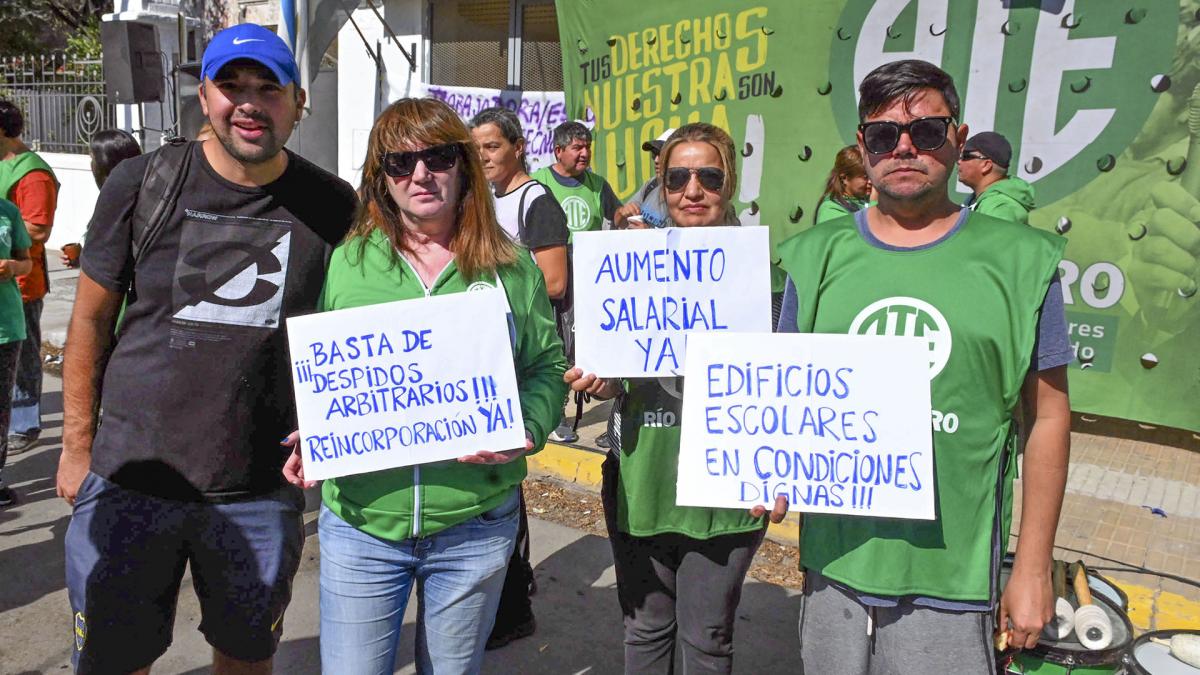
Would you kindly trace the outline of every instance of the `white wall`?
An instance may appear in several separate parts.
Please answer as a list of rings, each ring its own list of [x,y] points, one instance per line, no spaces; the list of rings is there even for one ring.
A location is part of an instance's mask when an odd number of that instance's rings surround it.
[[[417,70],[412,72],[408,61],[386,34],[375,14],[368,9],[357,10],[353,16],[372,50],[382,45],[383,74],[369,54],[353,25],[348,22],[338,34],[338,174],[353,185],[358,185],[370,130],[377,115],[389,102],[415,93],[420,89],[426,51],[421,32],[424,3],[420,0],[387,0],[382,13],[404,49],[410,51],[415,43]]]
[[[81,241],[95,206],[99,191],[92,176],[89,156],[84,154],[68,154],[39,152],[38,154],[51,166],[60,184],[55,220],[47,246],[53,249],[60,249],[63,244]]]

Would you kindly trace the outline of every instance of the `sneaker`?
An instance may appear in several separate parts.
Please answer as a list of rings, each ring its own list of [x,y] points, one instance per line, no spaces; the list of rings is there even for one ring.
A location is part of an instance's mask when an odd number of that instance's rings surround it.
[[[578,441],[578,435],[567,422],[563,421],[560,425],[549,434],[549,439],[555,442],[562,443],[573,443]]]
[[[25,434],[15,433],[8,436],[8,449],[9,455],[15,455],[26,451],[37,445],[39,433]]]
[[[536,629],[536,623],[535,619],[531,614],[526,621],[512,626],[507,627],[502,631],[499,626],[490,635],[485,647],[486,650],[494,650],[505,646],[513,641],[527,637],[533,634]]]
[[[608,434],[604,433],[597,437],[595,442],[596,446],[600,448],[607,449],[611,447],[611,441]]]
[[[5,507],[13,505],[17,503],[17,497],[15,492],[10,488],[0,484],[0,507]]]

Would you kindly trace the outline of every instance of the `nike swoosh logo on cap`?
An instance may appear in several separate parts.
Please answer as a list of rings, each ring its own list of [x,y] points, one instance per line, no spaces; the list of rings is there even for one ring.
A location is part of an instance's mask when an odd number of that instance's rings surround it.
[[[260,39],[248,38],[242,39],[238,38],[234,38],[231,42],[235,45],[239,45],[251,42],[259,41],[260,42],[265,40]]]

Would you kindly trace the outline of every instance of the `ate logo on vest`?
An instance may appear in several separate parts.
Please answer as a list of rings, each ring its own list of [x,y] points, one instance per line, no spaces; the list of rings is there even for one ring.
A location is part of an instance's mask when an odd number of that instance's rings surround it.
[[[934,378],[943,370],[951,354],[952,336],[948,322],[938,309],[925,301],[910,297],[892,297],[876,301],[859,312],[853,321],[848,332],[857,335],[880,335],[914,337],[923,337],[928,340],[930,353],[930,380]]]
[[[567,217],[568,228],[573,231],[580,231],[587,230],[589,226],[591,218],[591,210],[590,206],[586,200],[576,195],[569,195],[561,202],[561,207]]]

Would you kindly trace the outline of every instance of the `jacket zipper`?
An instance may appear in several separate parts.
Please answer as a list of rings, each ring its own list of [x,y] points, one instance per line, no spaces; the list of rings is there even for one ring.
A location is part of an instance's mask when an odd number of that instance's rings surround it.
[[[421,515],[420,480],[420,464],[413,464],[413,488],[414,498],[413,505],[414,513],[411,534],[413,538],[417,538],[421,533],[420,522]],[[426,298],[432,295],[432,289],[427,287],[415,269],[404,254],[398,251],[398,255],[411,272],[420,285]],[[449,261],[435,279],[434,286],[449,266]]]

